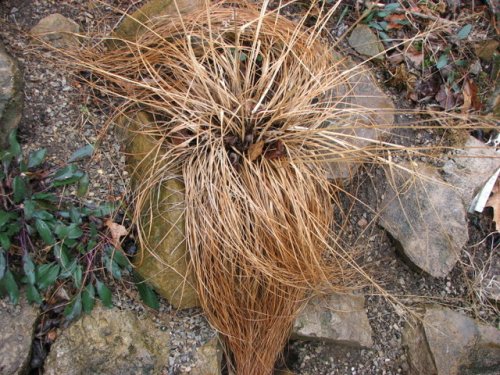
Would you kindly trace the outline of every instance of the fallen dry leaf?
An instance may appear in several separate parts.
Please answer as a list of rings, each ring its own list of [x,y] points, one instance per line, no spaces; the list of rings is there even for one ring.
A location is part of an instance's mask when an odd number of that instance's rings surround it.
[[[462,113],[468,112],[471,108],[476,111],[481,109],[482,106],[478,94],[478,89],[476,84],[471,79],[466,79],[462,88],[462,92],[464,99],[464,103],[462,107]]]
[[[496,229],[499,230],[500,228],[500,179],[497,179],[496,183],[492,191],[493,193],[488,200],[485,206],[488,207],[492,207],[493,211],[493,220],[495,223]]]
[[[120,237],[125,236],[129,233],[128,232],[124,226],[120,224],[114,222],[110,219],[106,219],[105,225],[109,228],[111,234],[112,240],[112,244],[115,248],[119,248],[120,246]]]
[[[264,145],[264,141],[260,141],[256,143],[251,144],[248,150],[248,158],[251,160],[249,161],[253,161],[255,160],[262,154]]]
[[[411,62],[414,67],[419,68],[421,67],[424,59],[424,55],[423,52],[420,52],[412,48],[405,52],[405,57],[409,60],[407,61]]]

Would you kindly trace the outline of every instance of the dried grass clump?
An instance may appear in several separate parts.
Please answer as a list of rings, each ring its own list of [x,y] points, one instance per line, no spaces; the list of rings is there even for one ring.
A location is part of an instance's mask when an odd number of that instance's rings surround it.
[[[104,93],[123,99],[122,112],[130,113],[146,110],[154,115],[156,121],[138,131],[149,136],[156,142],[149,155],[153,163],[147,179],[139,185],[135,194],[135,218],[142,238],[146,237],[148,216],[143,214],[158,186],[177,174],[181,174],[185,184],[185,209],[187,245],[201,303],[210,323],[222,334],[230,354],[230,362],[237,374],[270,374],[288,335],[295,316],[313,291],[327,285],[344,289],[354,280],[352,256],[343,251],[331,229],[335,227],[332,201],[335,195],[323,164],[325,160],[343,160],[363,162],[366,154],[373,158],[376,149],[354,147],[347,129],[372,125],[352,123],[353,109],[344,103],[348,75],[354,73],[344,69],[320,38],[322,24],[308,30],[281,17],[278,11],[268,11],[265,3],[261,10],[245,2],[230,1],[199,9],[183,17],[164,17],[147,26],[134,42],[124,41],[124,46],[110,51],[97,49],[82,51],[79,64],[95,76],[94,84]]]

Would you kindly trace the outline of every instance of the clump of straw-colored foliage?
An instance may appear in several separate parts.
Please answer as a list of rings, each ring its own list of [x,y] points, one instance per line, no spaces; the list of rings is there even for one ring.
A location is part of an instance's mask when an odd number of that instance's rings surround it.
[[[146,111],[154,115],[155,121],[138,131],[149,136],[155,143],[149,156],[154,162],[146,180],[138,184],[135,193],[135,218],[139,231],[146,231],[144,209],[156,187],[176,175],[181,175],[185,185],[186,238],[200,301],[209,321],[221,334],[227,349],[229,364],[238,375],[270,374],[288,335],[295,317],[313,291],[326,287],[346,288],[354,281],[353,272],[361,272],[355,265],[352,255],[343,250],[335,233],[334,213],[335,189],[327,177],[326,161],[333,163],[342,160],[361,162],[377,159],[377,143],[361,148],[354,143],[349,129],[374,126],[368,121],[357,123],[351,112],[363,110],[349,107],[345,102],[349,74],[356,74],[346,69],[322,39],[322,30],[328,14],[312,28],[305,28],[302,21],[294,23],[279,15],[279,9],[269,10],[266,2],[260,9],[244,1],[228,1],[198,9],[181,17],[161,17],[146,25],[135,41],[121,41],[121,47],[110,50],[96,48],[81,52],[79,66],[93,74],[93,82],[102,92],[124,100],[120,111],[132,116],[134,112]]]

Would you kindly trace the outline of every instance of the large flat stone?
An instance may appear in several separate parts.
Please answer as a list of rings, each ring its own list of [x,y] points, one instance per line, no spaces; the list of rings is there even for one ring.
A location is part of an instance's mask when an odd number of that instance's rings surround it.
[[[417,165],[403,164],[399,166],[408,170],[404,170],[394,167],[387,175],[388,187],[381,205],[380,224],[389,232],[404,255],[417,267],[435,277],[444,277],[450,272],[459,258],[461,250],[468,240],[468,235],[466,217],[466,211],[460,196],[455,188],[446,184],[435,170],[424,165]]]
[[[408,352],[410,366],[413,374],[445,375],[476,374],[491,375],[500,373],[500,331],[496,328],[482,324],[460,313],[438,306],[431,306],[426,309],[425,314],[421,322],[406,326],[403,335],[403,342]]]
[[[190,374],[193,375],[221,375],[222,371],[221,367],[222,357],[222,349],[219,343],[217,338],[213,338],[205,344],[198,348],[195,355],[195,361],[191,369]]]
[[[38,308],[27,303],[23,298],[18,306],[14,306],[7,303],[3,300],[0,301],[0,374],[5,375],[12,375],[25,374],[29,369],[29,365],[32,342],[38,315]]]
[[[496,171],[500,166],[500,155],[496,152],[495,147],[491,147],[471,136],[470,136],[462,148],[455,151],[448,155],[449,159],[443,167],[443,176],[445,180],[455,187],[462,198],[466,206],[468,207],[476,193],[483,187],[485,183]]]
[[[129,311],[121,311],[117,309],[104,309],[97,306],[90,315],[86,315],[63,332],[52,346],[44,368],[46,375],[89,375],[93,374],[112,375],[160,374],[168,363],[169,349],[168,345],[169,333],[162,330],[149,318],[140,319]]]
[[[372,338],[372,332],[364,306],[364,297],[360,295],[333,294],[322,297],[314,297],[307,305],[294,322],[292,333],[292,338],[307,340],[319,340],[328,342],[334,344],[344,345],[354,347],[370,347],[373,345]]]
[[[377,36],[369,26],[365,24],[358,24],[354,29],[348,38],[349,45],[362,55],[380,60],[384,58],[384,54],[381,54],[385,49],[382,43]]]
[[[61,48],[74,47],[78,45],[78,37],[76,34],[79,32],[80,28],[78,24],[72,20],[61,15],[62,14],[54,13],[40,20],[31,30],[32,35],[48,43],[57,48]]]
[[[23,85],[21,73],[15,60],[7,54],[2,44],[0,42],[0,149],[8,146],[8,134],[17,127],[21,119],[23,106]]]

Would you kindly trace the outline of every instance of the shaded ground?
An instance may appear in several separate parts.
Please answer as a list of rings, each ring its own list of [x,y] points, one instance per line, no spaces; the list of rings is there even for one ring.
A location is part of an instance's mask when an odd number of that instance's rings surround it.
[[[24,72],[25,84],[25,109],[19,131],[21,141],[29,151],[45,146],[48,150],[50,162],[56,165],[62,164],[72,152],[86,144],[99,144],[91,162],[84,166],[92,179],[87,201],[121,200],[126,192],[127,176],[123,169],[124,157],[120,153],[120,144],[108,124],[107,110],[100,107],[89,91],[58,67],[52,65],[35,52],[25,33],[43,17],[53,13],[60,13],[78,22],[86,30],[107,32],[120,21],[120,13],[102,5],[96,5],[91,1],[5,0],[0,3],[0,35],[10,53],[18,59]],[[414,9],[412,14],[390,14],[384,17],[376,12],[372,17],[373,29],[384,42],[386,48],[397,46],[427,29],[433,20],[439,30],[424,38],[424,42],[393,49],[383,61],[369,63],[380,83],[400,108],[456,109],[464,113],[475,110],[491,111],[494,85],[498,72],[498,59],[478,57],[485,51],[476,46],[495,33],[487,5],[477,1],[475,8],[448,8],[442,12],[437,9]],[[360,197],[373,205],[374,213],[360,205],[354,208],[349,218],[347,240],[354,246],[366,249],[363,260],[375,269],[383,269],[384,287],[410,305],[433,301],[457,308],[476,318],[498,326],[498,315],[486,300],[479,300],[476,282],[482,266],[499,246],[499,235],[487,236],[493,229],[490,214],[469,216],[470,240],[460,262],[445,279],[435,279],[409,267],[402,259],[385,231],[375,225],[361,225],[376,221],[376,207],[385,188],[382,170],[372,168],[361,172],[351,184],[360,190]],[[286,351],[286,363],[297,374],[395,374],[408,372],[407,359],[401,344],[401,335],[404,319],[386,300],[367,289],[367,311],[374,334],[374,347],[369,350],[342,348],[318,343],[291,342]],[[175,311],[166,303],[162,303],[160,318],[164,313],[172,319],[173,343],[168,374],[183,373],[183,365],[189,362],[190,351],[212,334],[199,310]],[[370,13],[363,2],[345,1],[327,26],[332,42],[338,41],[340,50],[357,56],[345,39],[338,39],[361,15]],[[120,285],[115,283],[115,304],[121,308],[144,311],[135,291],[130,291],[126,280]],[[417,133],[409,131],[398,135],[404,143],[425,145],[450,136],[437,131],[422,131]],[[144,1],[115,1],[113,5],[124,11],[140,6]],[[297,18],[306,11],[305,7],[295,5],[286,10],[290,18]],[[461,40],[452,40],[465,26],[474,24],[474,28]],[[40,347],[47,348],[44,342],[44,330],[39,328]],[[475,134],[486,141],[490,137],[489,133]],[[440,61],[451,69],[436,69]],[[401,116],[400,121],[413,121]],[[39,355],[43,359],[43,349]]]

